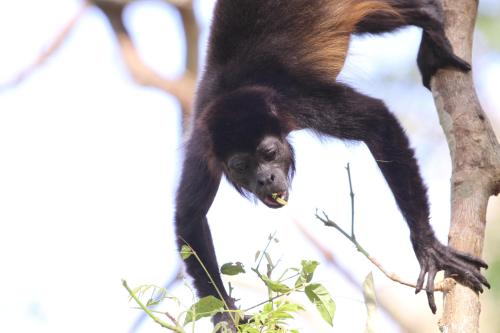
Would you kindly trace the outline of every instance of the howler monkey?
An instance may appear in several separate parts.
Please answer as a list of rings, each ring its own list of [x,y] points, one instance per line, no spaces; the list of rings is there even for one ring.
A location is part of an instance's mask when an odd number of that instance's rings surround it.
[[[389,32],[405,25],[418,25],[423,31],[417,62],[423,78],[423,84],[429,88],[430,77],[440,68],[451,67],[464,71],[471,69],[467,63],[455,55],[443,29],[443,13],[439,0],[219,0],[216,4],[209,42],[205,71],[199,85],[196,98],[193,131],[187,144],[181,180],[177,193],[175,221],[178,245],[188,244],[196,251],[215,283],[211,284],[205,271],[194,258],[187,259],[186,265],[199,296],[217,295],[216,286],[229,306],[235,308],[234,300],[227,295],[221,279],[206,215],[213,201],[223,173],[240,194],[256,197],[270,208],[279,208],[288,197],[288,186],[294,170],[294,154],[286,136],[293,130],[310,129],[321,134],[342,139],[363,141],[376,160],[410,229],[410,238],[421,269],[417,282],[417,292],[425,288],[432,313],[436,311],[433,293],[435,274],[443,269],[479,293],[488,283],[478,270],[487,265],[481,260],[443,245],[437,240],[429,223],[429,209],[426,191],[412,150],[401,126],[382,101],[364,95],[337,81],[336,77],[343,66],[352,34]],[[226,320],[225,315],[218,315],[214,321]],[[428,283],[423,288],[426,274]]]

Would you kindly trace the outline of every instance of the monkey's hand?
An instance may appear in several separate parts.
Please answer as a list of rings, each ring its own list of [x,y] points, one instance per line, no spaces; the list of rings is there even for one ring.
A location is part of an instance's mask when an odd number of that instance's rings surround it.
[[[443,270],[445,271],[447,275],[468,286],[476,292],[483,292],[483,285],[489,288],[491,287],[485,277],[480,272],[480,268],[487,268],[488,266],[485,262],[480,259],[465,253],[456,250],[442,244],[432,235],[425,240],[412,238],[412,242],[414,250],[421,268],[420,274],[417,281],[416,288],[416,293],[420,292],[423,287],[425,277],[427,274],[427,283],[425,288],[427,295],[429,305],[432,312],[436,314],[436,306],[434,298],[434,280],[437,272]]]
[[[215,326],[219,326],[216,332],[219,333],[238,333],[235,323],[234,313],[231,317],[230,313],[226,312],[222,312],[214,315],[212,319]]]

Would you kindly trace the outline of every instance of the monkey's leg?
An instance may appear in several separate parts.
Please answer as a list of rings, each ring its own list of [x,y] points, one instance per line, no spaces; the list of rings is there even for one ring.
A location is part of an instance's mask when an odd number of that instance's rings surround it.
[[[297,98],[292,101],[297,110],[295,116],[297,128],[310,128],[323,133],[343,139],[364,141],[374,157],[393,194],[398,206],[409,227],[412,245],[421,268],[421,272],[417,282],[417,292],[421,290],[424,282],[425,275],[427,275],[426,289],[431,310],[436,311],[433,292],[434,288],[434,277],[438,271],[444,270],[477,292],[482,292],[482,285],[489,287],[487,280],[481,275],[479,269],[487,266],[482,260],[455,250],[442,244],[437,240],[429,223],[429,208],[425,186],[420,174],[416,159],[403,130],[396,118],[390,113],[382,101],[361,94],[348,87],[340,85],[326,87],[314,86],[314,82],[308,82],[311,90],[310,96]],[[303,92],[302,96],[308,94]]]
[[[423,28],[421,44],[418,54],[417,63],[421,73],[424,86],[430,89],[430,80],[439,68],[454,67],[461,70],[466,71],[470,70],[470,65],[465,61],[454,54],[452,47],[444,32],[443,21],[443,10],[438,0],[385,0],[396,11],[398,15],[387,13],[376,13],[367,17],[357,25],[356,33],[376,33],[392,31],[402,26],[409,25],[414,25]]]

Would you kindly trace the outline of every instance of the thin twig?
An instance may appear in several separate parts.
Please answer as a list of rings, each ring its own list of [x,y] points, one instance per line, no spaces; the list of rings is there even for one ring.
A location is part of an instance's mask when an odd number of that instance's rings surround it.
[[[173,322],[174,326],[175,324],[178,328],[180,325],[176,318],[175,318],[168,312],[164,312],[165,316],[170,319]]]
[[[354,194],[352,184],[350,168],[350,164],[348,163],[347,162],[346,170],[347,170],[349,185],[350,190],[351,206],[351,235],[355,240],[355,232],[354,228],[355,220],[355,209],[354,202],[355,202],[354,198]]]
[[[260,258],[257,265],[254,269],[255,270],[258,272],[259,268],[264,256],[267,252],[267,250],[269,247],[272,241],[273,240],[274,240],[276,235],[276,231],[268,237],[268,241],[265,247],[260,256]]]
[[[301,223],[296,218],[292,218],[293,222],[303,235],[321,254],[326,262],[335,268],[343,277],[346,280],[353,286],[359,289],[362,288],[360,284],[349,270],[346,269],[341,263],[336,260],[332,251],[330,250]],[[393,301],[387,302],[382,296],[379,300],[379,305],[384,312],[396,323],[400,326],[401,330],[408,333],[416,333],[418,330],[411,324],[407,323],[406,318],[401,317],[398,312],[392,310],[392,307],[386,304],[393,304]]]
[[[416,288],[415,284],[403,280],[396,274],[385,269],[381,263],[367,252],[355,238],[351,236],[346,232],[337,224],[328,218],[327,214],[323,211],[323,218],[316,212],[316,218],[323,222],[325,226],[333,227],[341,233],[345,237],[355,245],[356,249],[360,252],[374,265],[385,275],[390,279],[401,284],[414,288]],[[438,284],[435,288],[436,291],[440,291]]]
[[[23,69],[12,79],[2,84],[0,82],[0,91],[15,87],[25,80],[28,77],[37,69],[45,63],[60,47],[68,37],[75,26],[89,7],[89,1],[84,1],[76,13],[63,27],[55,37],[48,45],[38,56],[32,64]]]
[[[177,262],[176,269],[175,267],[176,274],[164,284],[164,289],[167,290],[171,289],[174,284],[181,280],[182,280],[183,272],[180,262]],[[141,312],[134,322],[131,326],[128,332],[133,333],[137,331],[141,325],[143,321],[147,318],[147,314],[145,312]]]
[[[317,211],[315,215],[317,219],[323,222],[325,226],[333,227],[354,244],[357,250],[361,253],[386,276],[390,279],[398,283],[414,288],[416,288],[416,284],[405,281],[393,272],[389,272],[378,260],[370,255],[361,245],[356,239],[354,231],[354,196],[349,163],[346,167],[348,176],[350,189],[351,207],[351,236],[345,231],[336,223],[330,219],[327,214],[323,210],[323,217],[320,216]],[[442,282],[435,285],[434,291],[444,291],[444,288],[449,284]]]
[[[155,316],[153,312],[146,306],[142,303],[135,293],[130,288],[125,280],[122,280],[122,283],[125,288],[129,293],[129,294],[145,313],[147,313],[150,318],[154,320],[157,324],[174,332],[183,333],[184,333],[184,331],[181,327],[177,326],[173,326],[167,323]]]
[[[289,291],[289,292],[281,294],[278,294],[274,296],[269,298],[266,300],[252,306],[243,310],[244,313],[246,313],[253,309],[265,304],[272,302],[277,299],[283,297],[288,296],[293,292],[297,290],[294,288]]]

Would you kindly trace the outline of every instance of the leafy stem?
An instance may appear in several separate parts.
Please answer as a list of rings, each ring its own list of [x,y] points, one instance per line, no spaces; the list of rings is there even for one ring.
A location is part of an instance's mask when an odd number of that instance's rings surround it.
[[[176,323],[176,325],[174,326],[170,324],[167,323],[156,316],[154,315],[153,311],[143,304],[137,296],[133,291],[128,285],[126,281],[127,280],[122,280],[122,284],[124,287],[128,292],[130,296],[148,316],[161,326],[170,330],[174,332],[181,333],[185,333],[184,329]]]

